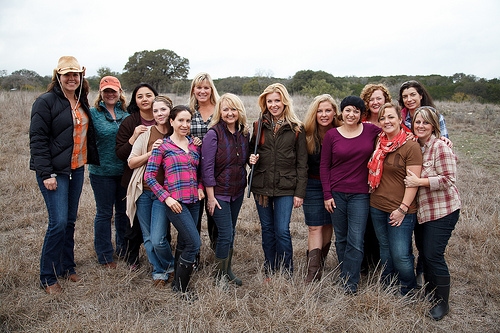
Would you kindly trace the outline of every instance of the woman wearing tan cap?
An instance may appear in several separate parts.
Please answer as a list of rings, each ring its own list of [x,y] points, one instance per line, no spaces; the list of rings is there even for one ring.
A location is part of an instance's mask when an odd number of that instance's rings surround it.
[[[74,232],[79,200],[83,185],[85,164],[99,164],[99,159],[93,125],[90,115],[88,99],[89,85],[84,78],[85,68],[80,66],[77,60],[71,56],[64,56],[60,58],[46,93],[37,98],[32,107],[30,130],[30,169],[36,171],[36,178],[47,207],[49,218],[40,260],[40,284],[48,294],[59,294],[62,290],[57,277],[67,277],[70,281],[77,282],[81,279],[75,272],[74,249]]]

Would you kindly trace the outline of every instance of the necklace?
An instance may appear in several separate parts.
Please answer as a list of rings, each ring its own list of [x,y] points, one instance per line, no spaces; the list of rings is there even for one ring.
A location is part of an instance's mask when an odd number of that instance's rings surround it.
[[[76,121],[77,125],[81,124],[81,117],[80,113],[79,108],[81,105],[79,101],[77,101],[74,107],[71,106],[71,102],[70,100],[70,104],[73,115]]]

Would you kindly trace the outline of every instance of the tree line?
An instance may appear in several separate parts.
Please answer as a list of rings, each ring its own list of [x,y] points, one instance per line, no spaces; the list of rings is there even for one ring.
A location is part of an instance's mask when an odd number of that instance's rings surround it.
[[[252,77],[233,76],[214,80],[215,85],[220,93],[230,92],[239,95],[258,95],[271,83],[279,82],[284,84],[292,94],[300,94],[312,97],[326,92],[339,99],[351,94],[359,95],[363,87],[369,83],[383,83],[388,87],[393,98],[397,99],[400,84],[409,80],[416,80],[423,84],[435,100],[460,102],[469,101],[500,104],[500,78],[486,79],[462,73],[457,73],[451,76],[434,75],[420,76],[409,76],[405,75],[358,77],[354,76],[338,77],[324,71],[301,70],[288,78],[276,78],[269,75],[256,74]],[[142,51],[134,53],[125,65],[122,73],[114,72],[107,67],[98,68],[96,76],[87,77],[92,90],[98,90],[100,78],[107,75],[115,76],[120,80],[125,91],[130,91],[140,82],[147,82],[163,93],[182,95],[189,93],[190,81],[187,77],[189,70],[189,60],[178,55],[173,51],[165,49],[151,51]],[[42,76],[34,71],[26,69],[21,69],[8,74],[6,70],[0,70],[0,90],[22,90],[43,91],[51,81],[51,76]]]

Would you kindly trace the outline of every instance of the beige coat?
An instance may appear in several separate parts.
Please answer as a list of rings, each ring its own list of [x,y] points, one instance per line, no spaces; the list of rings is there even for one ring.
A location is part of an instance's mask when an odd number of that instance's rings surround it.
[[[132,176],[129,182],[127,189],[127,194],[126,213],[129,219],[132,226],[136,211],[136,201],[143,192],[143,178],[147,162],[141,166],[133,170]],[[137,138],[133,145],[131,152],[127,160],[127,162],[133,157],[139,156],[147,153],[147,147],[151,132],[151,127],[148,127],[148,130]]]

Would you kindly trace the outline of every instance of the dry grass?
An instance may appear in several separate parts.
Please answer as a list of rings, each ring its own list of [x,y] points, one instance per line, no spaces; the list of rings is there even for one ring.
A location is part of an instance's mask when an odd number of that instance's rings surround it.
[[[82,196],[75,237],[77,269],[84,279],[77,284],[61,280],[65,293],[56,297],[47,295],[38,286],[39,256],[46,227],[47,213],[33,173],[28,170],[29,152],[28,139],[29,111],[36,94],[4,91],[0,96],[0,247],[0,332],[154,332],[158,331],[229,332],[310,332],[317,331],[342,332],[498,332],[500,313],[500,277],[498,260],[500,256],[499,194],[499,107],[490,105],[439,103],[439,107],[445,114],[459,159],[459,186],[463,204],[462,215],[447,250],[447,258],[452,276],[451,313],[438,323],[425,317],[430,304],[416,299],[404,298],[382,290],[377,282],[378,272],[363,277],[359,295],[347,297],[333,282],[338,274],[334,252],[329,256],[325,278],[319,283],[307,285],[303,283],[307,233],[301,209],[294,211],[291,224],[296,272],[292,281],[277,278],[267,284],[263,284],[261,237],[256,209],[250,199],[245,199],[238,224],[233,269],[245,281],[242,287],[223,291],[213,286],[210,269],[214,254],[209,250],[206,229],[202,230],[204,268],[193,276],[192,283],[200,299],[190,304],[179,299],[167,288],[161,290],[153,289],[145,253],[141,252],[143,267],[139,272],[129,272],[122,261],[116,271],[103,270],[97,262],[93,248],[93,220],[95,208],[91,189],[87,177]],[[243,97],[251,121],[257,118],[256,97]],[[309,102],[307,98],[296,96],[294,100],[297,113],[303,116]],[[185,103],[187,97],[174,97],[175,103]]]

